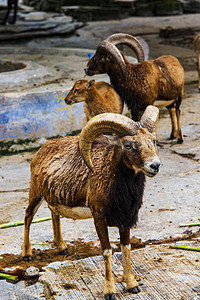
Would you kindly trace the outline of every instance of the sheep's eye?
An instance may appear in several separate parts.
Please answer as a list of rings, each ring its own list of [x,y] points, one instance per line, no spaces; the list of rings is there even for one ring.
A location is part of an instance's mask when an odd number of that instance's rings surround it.
[[[105,60],[106,58],[106,61],[111,61],[112,57],[111,59],[111,56],[106,56]]]
[[[124,146],[126,150],[131,150],[132,148],[133,147],[129,144],[125,144]]]

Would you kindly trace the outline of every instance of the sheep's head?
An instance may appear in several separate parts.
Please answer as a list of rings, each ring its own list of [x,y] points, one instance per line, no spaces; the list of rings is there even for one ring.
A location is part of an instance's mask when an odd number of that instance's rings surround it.
[[[70,91],[69,92],[65,99],[66,104],[72,104],[85,101],[88,97],[88,92],[90,88],[94,86],[95,82],[95,80],[91,80],[89,81],[86,79],[82,80],[80,80],[76,81],[74,85]]]
[[[92,76],[96,74],[100,74],[109,73],[110,70],[115,68],[120,70],[122,76],[125,76],[126,72],[126,66],[122,53],[118,50],[116,46],[115,46],[111,43],[107,41],[103,41],[97,48],[95,53],[92,57],[88,62],[86,67],[85,70],[86,75]]]
[[[89,169],[93,172],[95,171],[93,165],[91,158],[91,148],[93,140],[101,134],[107,134],[114,133],[118,137],[114,143],[121,147],[122,159],[124,164],[129,168],[135,170],[136,173],[141,171],[148,176],[154,176],[158,173],[160,164],[156,148],[156,132],[158,116],[159,112],[157,108],[153,106],[148,106],[143,115],[140,122],[136,122],[122,115],[107,113],[96,116],[90,120],[82,130],[79,140],[79,144],[82,156]]]
[[[125,58],[122,53],[116,46],[120,44],[124,44],[130,47],[136,54],[139,62],[144,61],[144,52],[142,46],[138,40],[134,37],[128,34],[118,33],[119,34],[114,34],[110,36],[98,46],[94,55],[88,62],[87,66],[85,69],[85,73],[90,76],[97,74],[109,73],[112,69],[112,73],[116,69],[120,70],[121,77],[124,79],[126,74],[126,67]]]

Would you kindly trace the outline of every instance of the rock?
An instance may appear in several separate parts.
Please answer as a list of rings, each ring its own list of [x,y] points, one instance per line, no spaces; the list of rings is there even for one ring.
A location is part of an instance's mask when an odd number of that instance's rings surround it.
[[[39,275],[39,269],[37,267],[31,266],[30,267],[26,269],[25,276],[27,278],[38,277]]]
[[[63,23],[68,23],[72,22],[72,18],[73,17],[64,15],[58,14],[60,15],[56,15],[49,17],[48,22],[52,22]]]
[[[176,0],[170,0],[166,1],[158,0],[153,0],[149,1],[145,0],[136,0],[134,4],[135,4],[136,11],[136,15],[141,16],[157,16],[172,15],[181,14],[182,12],[182,7],[180,1]]]
[[[155,11],[155,15],[157,16],[174,15],[182,14],[182,7],[180,1],[175,0],[172,0],[168,1],[157,1],[158,3],[156,4]]]
[[[13,40],[21,38],[32,38],[40,36],[49,36],[57,34],[60,35],[70,34],[76,31],[76,29],[83,27],[83,23],[79,22],[71,22],[71,18],[70,18],[62,16],[59,18],[60,17],[54,18],[52,17],[44,21],[33,21],[29,23],[30,22],[21,22],[17,24],[14,25],[16,26],[9,25],[0,27],[0,38],[2,41],[5,40]]]
[[[183,13],[199,13],[200,11],[200,1],[194,0],[189,1],[183,0],[181,1],[183,9]]]
[[[42,21],[47,19],[48,18],[48,14],[47,14],[44,12],[30,12],[30,13],[26,15],[25,20],[28,21]]]
[[[61,7],[62,1],[60,0],[24,0],[23,2],[25,5],[32,6],[37,10],[46,11],[60,12],[61,11]]]
[[[182,37],[188,36],[192,36],[196,33],[195,32],[193,28],[174,28],[171,26],[167,26],[166,28],[160,29],[159,35],[161,36],[159,37],[168,38],[174,38],[179,37],[180,39],[180,35]]]

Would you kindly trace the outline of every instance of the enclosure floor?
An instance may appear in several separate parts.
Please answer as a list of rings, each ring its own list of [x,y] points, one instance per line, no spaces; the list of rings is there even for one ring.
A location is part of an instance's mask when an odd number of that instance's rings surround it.
[[[162,245],[158,246],[149,246],[142,249],[131,251],[131,259],[133,271],[140,286],[141,292],[137,294],[133,294],[126,292],[124,282],[121,281],[123,272],[122,265],[122,257],[121,252],[115,253],[112,258],[112,265],[113,275],[115,279],[116,293],[116,299],[126,299],[159,300],[163,299],[172,300],[179,299],[196,300],[200,299],[199,270],[199,253],[192,251],[172,249],[167,245]],[[31,286],[26,286],[21,282],[14,285],[10,284],[8,289],[0,289],[5,294],[0,294],[0,298],[4,300],[11,299],[25,300],[28,299],[55,299],[59,300],[64,299],[103,299],[102,293],[103,289],[104,263],[101,255],[84,259],[73,261],[56,262],[48,265],[36,284]],[[1,280],[0,286],[4,283]],[[194,246],[199,246],[199,242]]]

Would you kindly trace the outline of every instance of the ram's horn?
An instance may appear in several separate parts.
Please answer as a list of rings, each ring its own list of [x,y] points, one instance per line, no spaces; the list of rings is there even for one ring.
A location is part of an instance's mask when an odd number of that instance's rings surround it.
[[[148,131],[152,133],[157,131],[157,126],[159,114],[159,109],[157,107],[150,105],[146,108],[146,109],[139,123],[141,124],[141,127],[148,129]]]
[[[105,54],[110,54],[118,65],[120,70],[122,79],[124,80],[126,76],[126,65],[124,59],[122,55],[116,46],[108,41],[104,40],[106,41],[101,42],[97,48],[96,52],[102,53]]]
[[[89,120],[88,122],[82,130],[79,139],[79,146],[81,154],[86,164],[91,171],[95,172],[91,158],[91,149],[93,141],[101,134],[110,134],[114,133],[120,137],[120,138],[127,135],[135,135],[139,127],[139,125],[131,119],[123,115],[112,113],[104,113],[96,116]]]
[[[139,63],[145,60],[145,55],[144,50],[141,43],[140,42],[137,38],[132,36],[132,35],[121,33],[117,33],[110,36],[105,40],[108,41],[114,45],[116,46],[122,44],[124,44],[130,47],[135,53],[137,57]]]

